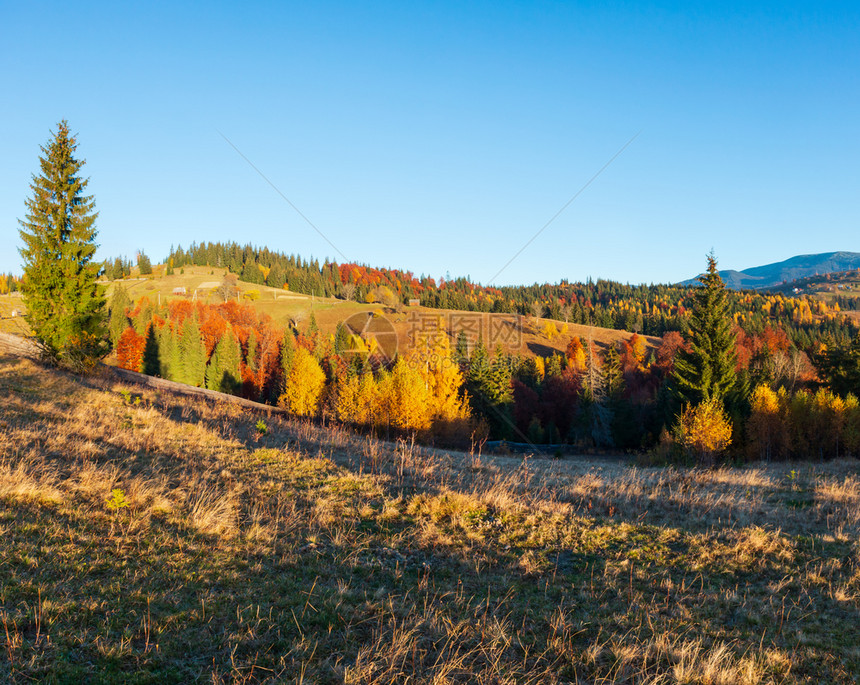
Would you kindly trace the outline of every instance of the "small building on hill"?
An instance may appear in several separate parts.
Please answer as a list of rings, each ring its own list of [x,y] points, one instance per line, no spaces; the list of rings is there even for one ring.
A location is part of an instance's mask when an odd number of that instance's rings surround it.
[[[175,287],[172,292],[173,295],[187,295],[187,291],[185,287],[181,286],[177,287]]]

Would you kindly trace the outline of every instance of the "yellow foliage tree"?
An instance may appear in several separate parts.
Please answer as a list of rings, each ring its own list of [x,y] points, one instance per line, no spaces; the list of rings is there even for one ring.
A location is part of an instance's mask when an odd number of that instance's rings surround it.
[[[422,377],[430,394],[431,410],[434,420],[445,421],[454,421],[468,418],[469,414],[468,402],[460,393],[464,380],[458,364],[452,359],[450,345],[447,335],[438,333],[434,335],[419,335],[407,361],[414,366]]]
[[[708,463],[712,461],[714,456],[724,451],[731,443],[732,425],[724,410],[720,401],[712,398],[695,406],[688,406],[679,418],[677,429],[679,440],[684,447],[702,463]]]
[[[351,376],[341,380],[338,384],[334,410],[339,421],[347,423],[362,423],[359,419],[361,413],[359,388],[360,380],[358,376]]]
[[[325,386],[326,377],[318,362],[304,347],[298,347],[294,357],[292,367],[285,383],[285,391],[279,399],[279,406],[286,408],[294,414],[301,416],[313,416],[317,414],[321,397]]]
[[[431,395],[423,377],[414,367],[401,357],[396,362],[391,372],[381,378],[378,385],[380,402],[380,406],[384,415],[393,427],[410,432],[424,431],[430,428],[432,422]]]
[[[380,424],[379,410],[380,406],[379,388],[372,374],[368,372],[361,375],[348,377],[339,384],[337,397],[335,403],[335,411],[339,420],[349,423],[368,426]]]
[[[751,414],[747,424],[747,431],[749,448],[752,456],[769,461],[774,458],[779,458],[783,456],[786,445],[786,434],[785,419],[786,393],[784,389],[776,392],[766,385],[761,385],[755,388],[750,398]]]
[[[546,366],[545,359],[538,355],[535,359],[535,368],[537,375],[540,380],[544,380],[546,373]],[[583,356],[584,358],[584,351]]]
[[[559,332],[554,321],[548,321],[543,328],[543,334],[547,340],[553,340],[557,335],[558,337]]]

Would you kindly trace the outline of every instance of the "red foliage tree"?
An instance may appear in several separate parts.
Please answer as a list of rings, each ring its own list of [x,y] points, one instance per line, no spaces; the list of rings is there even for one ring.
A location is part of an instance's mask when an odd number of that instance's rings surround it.
[[[683,338],[679,332],[675,331],[670,331],[663,335],[662,341],[656,352],[656,364],[662,373],[667,376],[671,374],[674,369],[674,363],[675,357],[679,350],[683,348],[685,344]]]

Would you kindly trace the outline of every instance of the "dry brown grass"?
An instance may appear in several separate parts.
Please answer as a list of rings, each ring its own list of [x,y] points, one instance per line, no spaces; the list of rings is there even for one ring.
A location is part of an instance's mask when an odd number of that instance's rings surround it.
[[[72,682],[623,683],[853,683],[860,673],[856,628],[860,614],[860,471],[856,461],[717,469],[639,468],[614,460],[528,460],[437,451],[404,441],[391,445],[338,428],[268,416],[265,436],[253,429],[257,419],[236,407],[119,386],[108,377],[80,380],[7,355],[0,360],[0,680]],[[127,506],[107,504],[119,488]]]

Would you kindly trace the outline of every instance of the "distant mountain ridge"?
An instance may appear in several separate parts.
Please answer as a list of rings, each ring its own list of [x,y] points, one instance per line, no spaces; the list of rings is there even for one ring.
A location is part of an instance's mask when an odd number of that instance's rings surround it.
[[[735,289],[754,289],[758,290],[772,288],[787,282],[806,277],[850,270],[860,268],[860,253],[839,251],[834,252],[796,256],[780,262],[749,268],[741,271],[733,270],[722,270],[718,272],[728,288]],[[681,282],[679,285],[698,285],[698,277]]]

